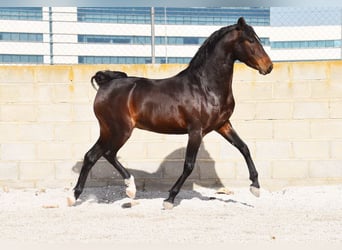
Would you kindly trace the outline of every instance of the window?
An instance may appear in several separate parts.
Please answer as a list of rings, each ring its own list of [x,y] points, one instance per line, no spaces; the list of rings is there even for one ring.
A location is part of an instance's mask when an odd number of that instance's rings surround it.
[[[43,62],[43,56],[41,55],[23,55],[5,54],[0,54],[0,63],[7,63],[9,64],[14,63],[33,64],[42,64]]]
[[[78,35],[78,43],[102,43],[125,44],[136,44],[147,45],[151,44],[151,36],[114,36],[92,35]],[[167,44],[172,45],[199,45],[203,43],[206,38],[202,37],[167,37]],[[161,45],[165,44],[165,37],[155,37],[155,45]]]
[[[42,20],[42,8],[40,7],[1,7],[0,10],[0,19],[7,20]]]
[[[78,8],[77,12],[78,22],[97,22],[114,23],[145,24],[149,24],[151,19],[150,18],[150,8],[146,7],[116,7],[102,8],[96,7],[98,8]]]
[[[162,58],[166,61],[167,59],[167,63],[172,64],[188,64],[192,58],[186,57],[169,57],[166,59],[167,58]]]
[[[103,43],[124,44],[151,44],[151,37],[147,36],[117,36],[97,35],[78,35],[78,42],[81,43]]]
[[[79,56],[77,61],[81,64],[144,64],[151,63],[151,57],[131,57],[129,56],[125,57],[105,56]]]
[[[78,59],[79,64],[147,64],[152,63],[152,61],[151,57],[124,57],[104,56],[79,56]],[[165,64],[163,63],[178,64],[178,63],[182,64],[186,64],[190,62],[191,58],[185,57],[171,57],[167,58],[163,57],[156,57],[156,63]]]
[[[43,34],[41,33],[25,33],[7,32],[0,32],[0,41],[9,41],[28,42],[43,42]]]
[[[262,37],[261,39],[260,37],[260,40],[263,46],[270,46],[270,42],[269,38]]]
[[[259,26],[270,26],[270,9],[261,7],[251,8],[248,7],[244,8],[171,8],[155,7],[155,23],[158,24],[181,25],[217,25],[224,26],[234,24],[236,23],[239,17],[244,16],[247,22],[252,25]],[[83,8],[79,7],[77,11],[78,21],[81,22],[101,22],[112,23],[149,24],[151,23],[150,8],[146,7],[127,7],[105,8]]]
[[[252,25],[257,25],[270,26],[270,8],[247,8],[155,8],[156,15],[155,19],[157,24],[170,24],[203,25],[217,25],[224,26],[234,24],[236,23],[239,17],[244,16],[247,22]]]
[[[311,41],[279,41],[271,42],[271,48],[276,49],[291,49],[320,48],[340,48],[341,46],[341,40],[315,40]]]
[[[187,37],[183,38],[183,44],[199,44],[199,38],[195,37]]]
[[[152,44],[151,43],[151,36],[118,36],[96,35],[78,35],[78,43],[101,43],[124,44],[148,45]],[[155,45],[165,45],[165,38],[168,45],[202,45],[207,38],[205,37],[164,37],[157,36],[155,39]],[[270,42],[269,38],[259,38],[264,46],[270,46]]]

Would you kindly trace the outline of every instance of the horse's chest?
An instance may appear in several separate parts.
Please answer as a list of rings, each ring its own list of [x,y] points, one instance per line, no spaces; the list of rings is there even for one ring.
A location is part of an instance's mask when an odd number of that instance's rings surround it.
[[[232,96],[229,98],[227,98],[225,102],[218,106],[220,107],[217,113],[217,122],[215,123],[220,124],[225,121],[229,120],[234,110],[235,104],[233,97]]]

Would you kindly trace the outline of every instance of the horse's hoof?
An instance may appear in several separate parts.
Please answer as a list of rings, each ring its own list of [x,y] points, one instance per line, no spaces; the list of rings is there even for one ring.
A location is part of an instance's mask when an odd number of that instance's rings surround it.
[[[136,188],[135,184],[134,177],[132,174],[131,177],[129,179],[125,179],[124,181],[126,186],[127,186],[126,190],[126,194],[129,198],[134,199],[136,195]]]
[[[134,199],[136,195],[136,190],[137,189],[128,187],[127,189],[126,187],[126,194],[129,198]]]
[[[163,207],[165,210],[169,210],[173,209],[174,205],[171,203],[167,201],[164,201],[163,203]]]
[[[75,205],[76,201],[76,200],[73,196],[69,196],[68,198],[67,196],[67,206],[70,207]]]
[[[129,202],[122,204],[122,206],[120,207],[125,208],[133,208],[131,207],[135,206],[139,204],[139,201],[133,200],[130,202]]]
[[[260,197],[260,189],[253,186],[250,186],[250,191],[254,196],[259,197]]]

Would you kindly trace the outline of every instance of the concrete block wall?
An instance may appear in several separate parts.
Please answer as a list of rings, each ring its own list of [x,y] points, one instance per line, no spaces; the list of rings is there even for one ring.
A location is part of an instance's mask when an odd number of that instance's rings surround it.
[[[342,61],[330,61],[328,62],[312,62],[276,63],[272,73],[264,77],[241,63],[235,66],[233,87],[236,105],[231,121],[240,136],[248,145],[259,173],[261,185],[265,188],[273,189],[289,185],[305,185],[342,183]],[[66,65],[64,66],[0,66],[0,186],[17,188],[60,187],[73,187],[77,179],[84,155],[95,142],[99,134],[98,123],[91,109],[96,92],[90,85],[90,78],[98,70],[107,69],[124,71],[131,75],[153,78],[162,78],[171,76],[184,69],[187,65]],[[162,135],[136,129],[131,138],[119,152],[119,159],[135,176],[141,188],[149,189],[164,186],[168,189],[181,173],[187,139],[187,135]],[[221,137],[214,132],[205,137],[199,153],[196,167],[186,185],[224,185],[228,186],[249,185],[247,167],[241,154]],[[102,158],[94,167],[87,182],[88,186],[101,185],[124,184],[118,173]]]

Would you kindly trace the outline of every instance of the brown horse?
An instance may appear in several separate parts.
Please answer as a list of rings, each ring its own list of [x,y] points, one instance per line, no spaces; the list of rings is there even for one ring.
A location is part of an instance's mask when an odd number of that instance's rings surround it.
[[[233,112],[235,106],[232,90],[233,67],[236,60],[240,61],[264,75],[270,73],[273,67],[272,62],[264,50],[260,40],[251,26],[247,25],[244,19],[240,18],[237,24],[221,28],[212,34],[199,49],[187,68],[175,76],[167,79],[149,79],[138,77],[128,77],[124,72],[103,71],[97,72],[92,79],[96,81],[99,87],[94,103],[94,111],[100,126],[100,136],[94,146],[86,153],[78,181],[74,189],[75,200],[79,197],[82,192],[89,172],[98,159],[103,156],[114,166],[124,179],[127,186],[126,192],[129,197],[134,198],[136,190],[133,177],[120,163],[117,158],[117,152],[129,138],[134,127],[159,133],[178,134],[189,134],[183,173],[169,191],[169,196],[164,202],[164,208],[172,208],[176,196],[194,167],[197,153],[204,136],[213,130],[219,133],[240,151],[244,157],[248,166],[249,175],[252,182],[250,191],[255,195],[259,197],[259,188],[258,175],[247,146],[240,138],[233,128],[229,120]]]

